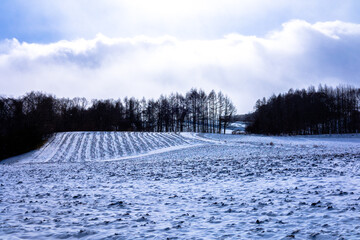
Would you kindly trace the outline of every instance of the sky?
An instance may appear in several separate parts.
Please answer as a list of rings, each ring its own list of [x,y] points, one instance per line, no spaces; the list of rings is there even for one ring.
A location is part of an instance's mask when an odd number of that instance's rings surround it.
[[[351,85],[360,88],[360,4],[358,0],[227,0],[133,0],[129,1],[113,0],[31,0],[2,0],[0,4],[0,96],[19,97],[30,91],[40,91],[53,94],[59,97],[81,97],[102,99],[132,97],[158,98],[162,94],[166,95],[175,92],[185,93],[192,88],[200,88],[208,92],[212,90],[221,91],[232,99],[239,114],[251,112],[257,99],[285,92],[290,89],[305,88],[311,85],[325,84],[330,86]]]

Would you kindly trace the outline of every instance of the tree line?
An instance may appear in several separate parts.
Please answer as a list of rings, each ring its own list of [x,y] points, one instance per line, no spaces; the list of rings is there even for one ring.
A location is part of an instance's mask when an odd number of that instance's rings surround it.
[[[85,98],[57,98],[52,95],[39,92],[31,92],[22,97],[14,98],[0,97],[0,159],[20,154],[34,149],[42,145],[54,132],[73,131],[140,131],[163,132],[181,132],[185,131],[217,133],[224,132],[236,110],[230,98],[221,92],[216,93],[213,89],[208,95],[202,90],[192,89],[184,95],[178,93],[162,96],[156,100],[137,99],[133,97],[115,100],[111,99],[103,100],[94,100],[90,102]]]
[[[246,130],[251,133],[270,134],[289,134],[293,135],[312,134],[356,133],[360,131],[360,90],[351,86],[339,86],[335,88],[332,87],[319,85],[317,90],[312,86],[307,89],[297,90],[290,89],[287,93],[272,96],[267,100],[264,98],[256,102],[255,111],[252,117],[252,124],[249,125]]]

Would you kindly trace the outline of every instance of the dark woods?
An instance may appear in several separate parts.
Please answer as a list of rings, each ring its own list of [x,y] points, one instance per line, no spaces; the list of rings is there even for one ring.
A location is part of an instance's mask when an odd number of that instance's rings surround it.
[[[32,92],[18,99],[10,98],[0,98],[0,159],[23,153],[41,146],[52,133],[66,131],[134,131],[179,132],[186,131],[219,133],[223,132],[229,123],[231,117],[235,112],[235,108],[228,97],[219,92],[212,91],[208,94],[201,90],[192,89],[184,96],[178,93],[167,96],[162,96],[157,100],[140,100],[133,98],[127,98],[123,100],[94,100],[90,103],[85,98],[63,99],[58,99],[51,95],[38,92]]]
[[[255,107],[256,110],[253,116],[253,123],[247,127],[247,132],[266,134],[323,134],[346,133],[355,133],[360,131],[360,114],[359,110],[360,102],[360,90],[349,86],[342,86],[334,88],[320,85],[317,91],[314,87],[310,87],[306,90],[297,90],[295,91],[291,89],[285,94],[274,95],[269,99],[258,100]]]
[[[0,159],[23,153],[34,149],[42,145],[52,133],[66,131],[132,131],[181,132],[185,131],[219,133],[224,132],[235,112],[235,108],[229,98],[220,92],[216,94],[213,90],[208,94],[201,90],[192,89],[184,95],[176,93],[169,96],[162,96],[156,100],[125,98],[121,100],[93,100],[89,102],[84,98],[64,99],[58,99],[51,95],[38,92],[32,92],[20,98],[8,98],[0,97]],[[274,95],[268,99],[258,100],[255,107],[255,111],[251,116],[251,124],[246,128],[247,132],[265,134],[317,134],[354,133],[360,131],[360,90],[349,86],[342,86],[335,88],[320,85],[317,90],[313,87],[295,91],[291,89],[285,94]]]

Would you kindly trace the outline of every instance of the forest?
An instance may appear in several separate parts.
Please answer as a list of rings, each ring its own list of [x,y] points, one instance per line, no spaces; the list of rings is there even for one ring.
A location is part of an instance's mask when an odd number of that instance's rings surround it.
[[[255,112],[252,116],[252,123],[247,127],[246,131],[251,133],[266,134],[273,134],[277,135],[282,134],[294,135],[313,134],[329,134],[356,133],[360,132],[360,90],[350,86],[339,86],[335,88],[332,87],[319,85],[318,89],[312,86],[307,89],[297,90],[290,89],[287,93],[271,96],[268,100],[264,99],[256,101]]]
[[[0,160],[30,151],[39,147],[55,132],[76,131],[140,131],[163,132],[181,132],[185,131],[219,133],[224,132],[236,110],[230,98],[221,92],[216,93],[213,89],[208,95],[202,90],[192,89],[184,95],[178,93],[162,96],[158,100],[144,98],[140,100],[133,97],[115,100],[111,99],[103,100],[94,100],[90,102],[85,98],[57,98],[52,95],[39,92],[32,92],[18,98],[0,97]]]

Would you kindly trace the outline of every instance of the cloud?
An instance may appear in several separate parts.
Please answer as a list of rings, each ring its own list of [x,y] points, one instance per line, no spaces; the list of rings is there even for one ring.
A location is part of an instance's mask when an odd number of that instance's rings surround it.
[[[146,35],[152,37],[162,36],[167,34],[182,39],[216,39],[233,32],[242,34],[262,36],[270,29],[278,28],[284,22],[294,19],[303,19],[309,22],[313,22],[333,20],[340,20],[348,22],[360,22],[358,11],[360,4],[358,0],[339,1],[335,0],[240,0],[199,0],[195,1],[189,0],[105,0],[100,1],[96,0],[34,0],[30,1],[18,0],[2,0],[0,7],[0,35],[11,38],[16,37],[22,41],[48,42],[62,39],[93,38],[98,32],[110,37],[132,37],[140,35]]]
[[[251,111],[257,98],[267,97],[274,93],[284,92],[291,88],[301,88],[322,83],[330,85],[351,84],[360,87],[360,67],[360,24],[347,23],[338,21],[332,22],[320,22],[313,24],[298,19],[284,23],[280,30],[270,32],[265,37],[247,36],[236,34],[230,34],[218,39],[208,40],[182,40],[171,36],[155,37],[140,36],[131,38],[112,38],[101,35],[89,40],[81,39],[70,41],[61,41],[49,44],[21,43],[15,39],[1,41],[0,46],[0,74],[3,78],[0,82],[0,94],[19,96],[31,90],[40,90],[55,94],[60,97],[84,96],[88,98],[120,98],[128,96],[156,98],[160,95],[178,91],[183,93],[193,87],[201,88],[207,91],[213,89],[222,91],[231,97],[241,113]]]

